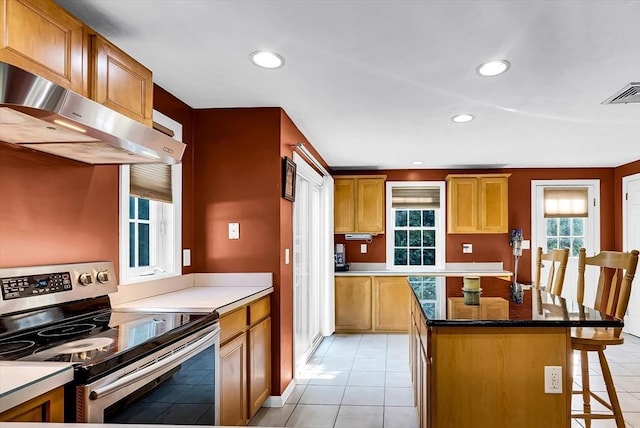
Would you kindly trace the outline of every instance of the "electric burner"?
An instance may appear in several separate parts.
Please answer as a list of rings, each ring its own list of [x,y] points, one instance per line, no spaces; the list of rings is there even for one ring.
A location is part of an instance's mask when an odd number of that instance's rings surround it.
[[[28,349],[34,346],[36,342],[29,340],[22,340],[18,341],[15,341],[3,343],[0,344],[0,356],[9,355],[14,353],[18,353]]]
[[[77,336],[78,335],[89,332],[95,328],[96,328],[96,324],[89,324],[84,323],[80,324],[75,324],[60,326],[53,327],[37,332],[38,336],[45,337]]]

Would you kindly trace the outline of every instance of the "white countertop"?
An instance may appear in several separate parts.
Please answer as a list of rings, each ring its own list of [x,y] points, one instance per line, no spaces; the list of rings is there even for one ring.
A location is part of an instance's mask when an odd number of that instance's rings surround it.
[[[73,380],[73,369],[71,363],[47,362],[30,362],[8,361],[0,361],[0,413],[18,405],[69,382]]]
[[[209,312],[216,309],[221,315],[251,301],[267,295],[273,292],[273,286],[202,286],[200,287],[193,287],[115,305],[113,309],[120,311],[127,311],[136,312],[140,311],[149,312]]]
[[[335,276],[427,276],[450,277],[476,276],[485,277],[499,277],[505,279],[509,279],[513,276],[513,272],[503,269],[503,262],[473,262],[469,263],[446,263],[444,269],[430,269],[410,271],[403,270],[387,269],[385,263],[352,263],[349,271],[345,272],[335,272]]]

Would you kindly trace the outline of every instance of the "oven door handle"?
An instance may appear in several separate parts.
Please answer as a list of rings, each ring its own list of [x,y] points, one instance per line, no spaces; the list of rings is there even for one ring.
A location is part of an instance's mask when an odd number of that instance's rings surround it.
[[[96,400],[122,389],[146,377],[150,377],[169,366],[173,364],[180,364],[195,354],[207,348],[213,343],[212,341],[219,333],[219,328],[216,328],[185,349],[175,353],[172,355],[143,369],[135,371],[118,379],[114,382],[95,389],[90,392],[89,397],[92,400]]]

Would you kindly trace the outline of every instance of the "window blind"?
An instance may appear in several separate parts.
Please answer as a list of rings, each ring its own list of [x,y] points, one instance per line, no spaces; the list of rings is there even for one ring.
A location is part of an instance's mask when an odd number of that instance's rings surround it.
[[[172,203],[172,169],[170,165],[166,164],[135,164],[130,166],[130,195],[161,202]],[[175,133],[172,130],[153,121],[153,128],[173,138]]]
[[[429,209],[436,209],[440,207],[440,189],[435,187],[392,187],[392,208],[406,208]]]
[[[588,217],[588,188],[544,188],[544,218]]]

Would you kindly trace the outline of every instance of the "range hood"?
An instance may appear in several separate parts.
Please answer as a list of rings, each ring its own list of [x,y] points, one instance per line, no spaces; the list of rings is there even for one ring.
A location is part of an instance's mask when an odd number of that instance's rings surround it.
[[[186,145],[98,103],[12,65],[0,61],[0,141],[10,143],[91,164],[180,163]]]

